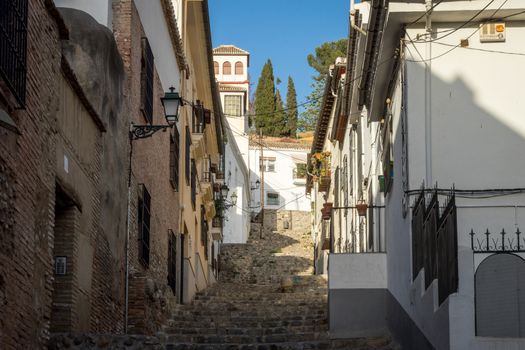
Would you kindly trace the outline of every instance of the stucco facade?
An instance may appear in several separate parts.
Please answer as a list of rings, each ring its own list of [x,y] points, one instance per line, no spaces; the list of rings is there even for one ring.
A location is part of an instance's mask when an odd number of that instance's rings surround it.
[[[479,2],[443,2],[432,10],[432,40],[427,39],[424,28],[425,6],[420,4],[392,3],[382,6],[377,2],[355,5],[354,23],[367,31],[367,37],[354,28],[350,31],[349,54],[344,65],[345,75],[338,78],[336,65],[330,79],[335,79],[341,93],[325,94],[323,101],[332,103],[320,117],[314,146],[316,152],[329,152],[330,181],[320,189],[322,179],[312,176],[307,187],[313,190],[317,215],[312,229],[322,252],[317,261],[320,270],[329,274],[330,328],[334,336],[356,336],[389,330],[408,349],[517,349],[524,346],[520,321],[512,321],[522,313],[517,306],[524,297],[517,274],[523,266],[518,232],[524,224],[524,194],[519,182],[525,168],[515,162],[525,144],[519,94],[513,86],[525,72],[518,63],[525,49],[518,39],[523,31],[520,3],[513,1],[499,1],[483,9]],[[365,207],[359,221],[365,230],[340,229],[341,210],[357,211],[362,203]],[[347,157],[348,204],[340,204],[345,194],[338,180],[341,157]],[[366,312],[358,308],[368,303],[384,303],[384,309]],[[352,312],[362,319],[362,323],[341,322]],[[503,35],[487,40],[487,24]],[[344,124],[345,135],[328,132]],[[319,212],[325,201],[332,210],[324,210],[324,223]],[[344,243],[345,235],[350,237],[350,251]],[[475,13],[479,18],[470,20]]]

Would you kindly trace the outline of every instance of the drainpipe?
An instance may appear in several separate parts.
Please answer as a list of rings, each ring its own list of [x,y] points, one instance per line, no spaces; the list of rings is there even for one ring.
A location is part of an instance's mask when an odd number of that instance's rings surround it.
[[[432,82],[431,57],[432,57],[431,42],[432,37],[431,18],[432,0],[426,0],[425,4],[427,13],[426,18],[426,30],[429,34],[425,49],[426,53],[426,59],[428,60],[425,65],[425,160],[426,158],[425,167],[425,179],[427,186],[433,183],[432,174],[432,101],[431,86]]]

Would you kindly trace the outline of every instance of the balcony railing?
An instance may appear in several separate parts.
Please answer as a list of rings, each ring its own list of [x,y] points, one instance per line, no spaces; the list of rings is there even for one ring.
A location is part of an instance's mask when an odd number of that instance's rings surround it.
[[[205,119],[205,111],[202,105],[198,102],[193,108],[192,127],[192,133],[195,134],[202,134],[204,133],[206,124]]]

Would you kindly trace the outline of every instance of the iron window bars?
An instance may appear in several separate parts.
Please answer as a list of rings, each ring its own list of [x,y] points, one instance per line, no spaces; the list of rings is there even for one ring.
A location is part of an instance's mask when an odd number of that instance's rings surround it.
[[[12,1],[0,1],[0,75],[16,99],[21,108],[25,108],[26,86],[26,75],[27,69],[26,65],[27,51],[27,32],[28,0],[14,0]]]

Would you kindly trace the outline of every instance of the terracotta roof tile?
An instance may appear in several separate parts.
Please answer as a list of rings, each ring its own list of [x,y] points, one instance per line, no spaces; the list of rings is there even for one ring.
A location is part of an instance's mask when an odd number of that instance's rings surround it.
[[[241,49],[233,45],[221,45],[218,47],[213,49],[213,54],[215,55],[219,54],[230,55],[249,55],[249,52]]]

